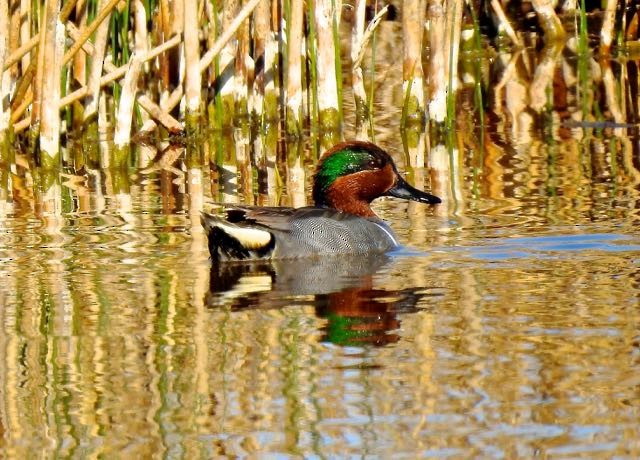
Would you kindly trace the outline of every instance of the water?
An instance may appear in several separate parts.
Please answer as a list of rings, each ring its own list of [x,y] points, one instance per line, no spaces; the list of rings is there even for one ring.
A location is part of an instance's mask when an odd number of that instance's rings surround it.
[[[10,214],[3,219],[0,241],[0,301],[2,305],[2,449],[8,456],[51,455],[79,457],[101,455],[189,457],[265,454],[329,457],[338,455],[463,457],[636,457],[640,452],[640,381],[639,239],[636,218],[599,220],[557,213],[536,218],[539,208],[486,199],[475,202],[479,210],[458,214],[388,200],[376,205],[408,247],[384,257],[287,263],[264,266],[215,268],[209,264],[203,233],[188,211],[163,214],[163,204],[134,189],[127,212],[114,212],[116,198],[101,212],[76,212],[45,220],[29,215]]]
[[[494,95],[481,128],[468,91],[461,96],[458,126],[449,145],[416,133],[399,134],[400,111],[388,86],[378,90],[376,141],[390,150],[413,184],[430,189],[445,201],[434,207],[383,199],[374,206],[397,233],[405,248],[385,256],[218,267],[211,267],[198,212],[216,200],[299,206],[305,203],[314,162],[322,142],[314,137],[304,145],[239,132],[210,135],[203,143],[207,158],[219,158],[217,167],[187,167],[183,156],[154,169],[155,149],[138,145],[136,166],[125,172],[98,168],[89,161],[65,169],[65,175],[49,188],[22,154],[0,170],[0,449],[5,457],[208,458],[216,456],[454,458],[639,458],[640,454],[640,212],[637,128],[565,124],[566,118],[582,120],[584,101],[569,90],[568,104],[535,114],[519,96],[526,84],[514,77],[502,83],[503,96]],[[407,166],[409,157],[425,155],[428,168]],[[78,145],[65,151],[68,165],[82,156]],[[346,137],[353,137],[352,108],[346,106]],[[597,82],[593,91],[607,92],[603,82]],[[567,75],[576,63],[562,62]]]

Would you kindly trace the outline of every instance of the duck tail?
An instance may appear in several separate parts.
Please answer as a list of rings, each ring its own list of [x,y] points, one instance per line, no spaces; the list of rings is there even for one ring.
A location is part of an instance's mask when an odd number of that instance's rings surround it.
[[[201,222],[208,236],[208,246],[212,259],[217,261],[234,260],[252,260],[268,258],[275,245],[275,239],[272,233],[262,228],[253,227],[229,222],[220,217],[205,213],[201,213]]]

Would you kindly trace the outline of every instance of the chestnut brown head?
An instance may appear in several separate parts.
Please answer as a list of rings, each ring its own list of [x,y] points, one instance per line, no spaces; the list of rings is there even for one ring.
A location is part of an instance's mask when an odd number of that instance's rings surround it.
[[[375,216],[370,207],[371,201],[382,196],[389,196],[431,204],[436,204],[442,202],[438,197],[416,189],[410,185],[400,176],[392,159],[385,151],[373,143],[358,141],[351,141],[338,144],[324,154],[320,160],[314,179],[313,192],[313,198],[316,206],[333,208],[341,211],[364,216]]]

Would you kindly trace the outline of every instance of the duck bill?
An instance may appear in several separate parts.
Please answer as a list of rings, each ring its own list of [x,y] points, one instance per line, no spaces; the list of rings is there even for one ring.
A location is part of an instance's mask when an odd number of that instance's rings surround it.
[[[385,195],[403,199],[415,201],[428,204],[436,204],[441,203],[441,198],[419,190],[413,187],[400,177],[398,177],[394,186],[387,191]]]

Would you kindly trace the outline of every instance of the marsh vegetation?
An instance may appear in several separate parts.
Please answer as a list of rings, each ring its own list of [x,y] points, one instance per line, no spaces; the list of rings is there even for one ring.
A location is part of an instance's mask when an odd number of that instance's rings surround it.
[[[9,456],[73,456],[200,457],[256,455],[530,457],[537,456],[638,457],[638,337],[640,186],[638,4],[628,1],[442,1],[134,0],[0,1],[1,133],[0,184],[0,449]],[[383,200],[375,208],[411,250],[388,258],[218,269],[210,264],[199,216],[215,202],[302,206],[309,202],[311,177],[319,154],[341,139],[371,139],[390,152],[409,182],[444,199],[437,207]]]

